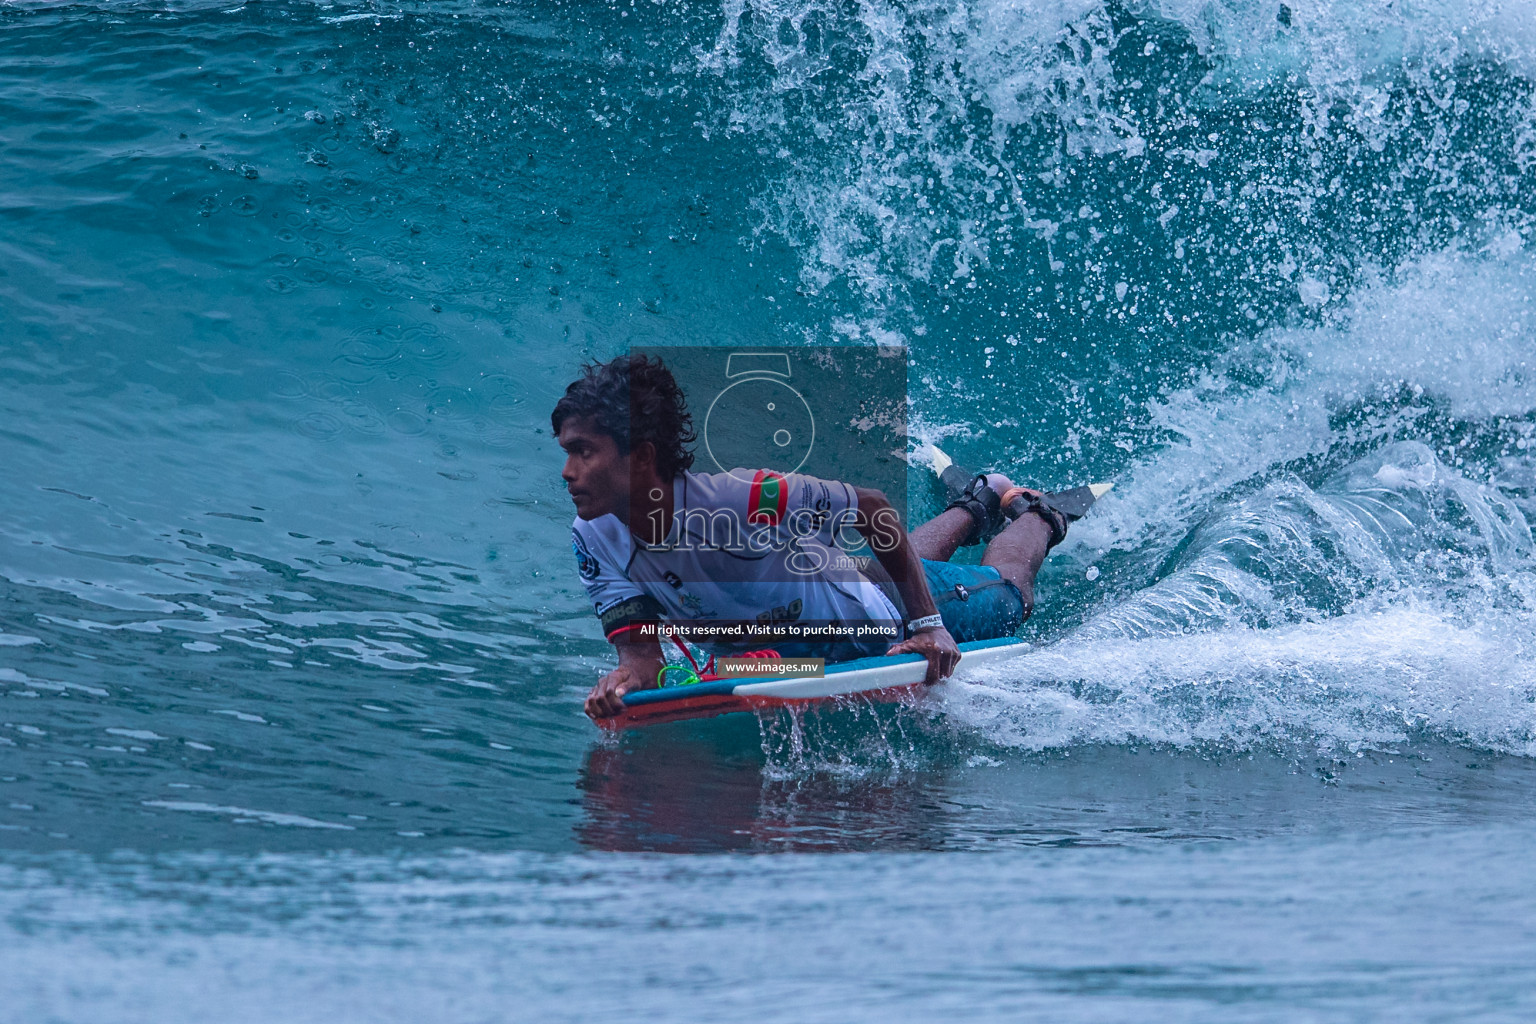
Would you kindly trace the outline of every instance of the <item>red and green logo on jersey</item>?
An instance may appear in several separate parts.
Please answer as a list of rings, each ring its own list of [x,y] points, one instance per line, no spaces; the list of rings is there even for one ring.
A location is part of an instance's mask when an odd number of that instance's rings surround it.
[[[788,483],[782,475],[768,470],[759,470],[754,476],[749,496],[747,522],[755,524],[778,526],[782,521],[787,505]]]

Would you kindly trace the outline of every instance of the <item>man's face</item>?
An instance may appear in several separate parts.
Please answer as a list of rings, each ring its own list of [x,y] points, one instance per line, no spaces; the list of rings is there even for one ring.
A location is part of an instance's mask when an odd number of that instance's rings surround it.
[[[557,440],[567,457],[561,474],[581,520],[591,520],[612,512],[627,521],[630,484],[630,457],[620,454],[615,439],[597,429],[591,419],[571,417],[563,421]]]

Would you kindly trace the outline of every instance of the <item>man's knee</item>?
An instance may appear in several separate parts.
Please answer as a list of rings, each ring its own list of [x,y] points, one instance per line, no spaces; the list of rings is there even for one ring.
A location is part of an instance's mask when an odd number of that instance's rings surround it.
[[[1034,598],[1032,581],[1023,582],[1004,576],[1013,584],[1019,595],[1020,605],[1021,622],[1026,621],[1031,617],[1034,607]]]

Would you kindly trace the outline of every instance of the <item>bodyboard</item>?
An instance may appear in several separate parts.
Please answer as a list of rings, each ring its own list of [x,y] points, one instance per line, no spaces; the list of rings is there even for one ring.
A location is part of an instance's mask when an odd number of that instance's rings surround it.
[[[900,700],[923,690],[927,667],[926,659],[915,653],[857,659],[827,666],[823,678],[756,677],[700,682],[631,692],[624,696],[624,710],[616,716],[599,720],[601,727],[617,730],[659,723],[778,708],[832,704],[854,698],[886,702]],[[962,658],[956,674],[961,677],[970,669],[996,663],[1029,650],[1031,645],[1014,637],[958,644]]]

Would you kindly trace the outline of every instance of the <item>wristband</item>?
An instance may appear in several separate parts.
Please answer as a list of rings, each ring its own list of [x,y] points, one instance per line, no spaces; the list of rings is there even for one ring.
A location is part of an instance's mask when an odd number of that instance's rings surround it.
[[[912,620],[906,624],[910,635],[930,629],[943,627],[942,615],[933,614]]]

